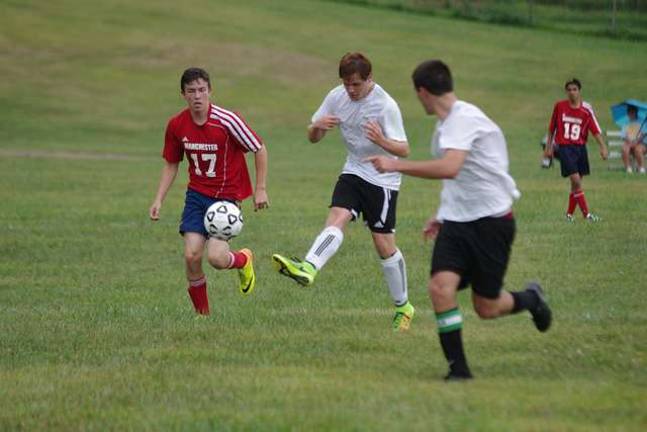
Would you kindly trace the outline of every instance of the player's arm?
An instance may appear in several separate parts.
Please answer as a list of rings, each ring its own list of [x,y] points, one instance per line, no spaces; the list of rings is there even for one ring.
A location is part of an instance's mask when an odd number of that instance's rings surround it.
[[[600,154],[602,159],[606,160],[608,156],[608,151],[605,143],[601,133],[599,133],[594,135],[595,140],[598,142]]]
[[[403,174],[416,177],[431,179],[452,179],[456,177],[463,165],[468,152],[463,150],[451,149],[447,149],[442,158],[422,161],[411,161],[399,159],[393,159],[383,156],[372,156],[365,159],[373,164],[377,171],[382,172],[393,172],[397,171]]]
[[[364,126],[366,137],[371,141],[393,155],[400,157],[407,157],[411,151],[407,141],[402,141],[386,138],[378,122],[374,121],[369,121]]]
[[[554,154],[554,149],[553,142],[557,127],[558,116],[557,115],[557,105],[555,105],[552,113],[550,122],[548,130],[546,145],[544,149],[544,157],[548,158],[552,158]]]
[[[161,207],[167,193],[173,183],[178,171],[179,163],[173,163],[165,161],[162,171],[156,196],[149,210],[149,215],[151,220],[155,221],[159,219]]]
[[[268,154],[265,146],[263,146],[258,150],[254,154],[256,181],[254,196],[254,205],[255,211],[269,207],[269,202],[266,190],[266,185],[268,161]]]
[[[307,132],[308,138],[311,143],[316,143],[322,140],[328,130],[330,130],[339,125],[340,121],[338,117],[330,115],[324,115],[309,125]]]

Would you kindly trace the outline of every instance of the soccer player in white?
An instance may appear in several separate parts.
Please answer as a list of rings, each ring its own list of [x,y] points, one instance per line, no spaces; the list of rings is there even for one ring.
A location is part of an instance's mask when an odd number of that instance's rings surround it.
[[[344,55],[339,63],[339,74],[342,84],[331,90],[312,118],[312,122],[308,129],[308,138],[313,144],[321,141],[329,130],[339,127],[348,152],[346,162],[334,190],[328,216],[324,228],[314,241],[304,260],[290,259],[278,254],[273,254],[273,261],[278,271],[304,285],[312,284],[316,275],[339,249],[344,237],[343,231],[348,223],[362,215],[371,233],[375,248],[380,258],[384,277],[396,308],[393,324],[394,331],[408,330],[415,310],[408,300],[406,265],[402,254],[395,242],[396,203],[401,180],[401,173],[380,173],[364,159],[370,156],[380,155],[391,160],[408,156],[409,148],[399,107],[392,97],[380,86],[373,81],[371,63],[363,54],[355,52]]]
[[[520,196],[513,179],[508,173],[508,160],[506,142],[501,129],[476,106],[457,99],[453,91],[453,82],[449,68],[440,60],[430,60],[419,65],[413,75],[414,86],[418,97],[427,114],[436,115],[438,119],[431,146],[438,159],[422,161],[400,161],[374,156],[368,158],[379,172],[396,172],[429,179],[443,179],[440,208],[425,224],[424,235],[435,240],[428,288],[436,316],[440,342],[449,365],[447,380],[470,379],[472,375],[464,355],[461,332],[463,319],[456,298],[458,290],[471,285],[474,309],[481,318],[490,319],[525,310],[530,312],[538,330],[545,331],[549,328],[552,316],[539,283],[529,283],[524,291],[510,292],[503,290],[503,281],[515,232],[515,222],[512,212],[513,201]]]

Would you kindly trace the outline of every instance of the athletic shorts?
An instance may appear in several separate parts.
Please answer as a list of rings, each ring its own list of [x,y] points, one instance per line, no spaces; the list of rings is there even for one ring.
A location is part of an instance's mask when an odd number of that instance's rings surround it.
[[[385,188],[372,184],[353,174],[340,174],[333,193],[330,207],[339,207],[348,209],[352,213],[354,221],[361,213],[367,226],[372,232],[381,233],[395,233],[396,210],[398,191]]]
[[[460,275],[461,279],[458,289],[463,289],[470,285],[473,291],[480,296],[490,299],[497,299],[503,286],[503,281],[509,260],[511,249],[515,234],[515,221],[511,213],[502,217],[487,217],[469,222],[456,222],[446,221],[442,224],[433,249],[431,269],[431,274],[441,271],[451,271]]]
[[[578,172],[581,176],[589,175],[590,171],[586,145],[563,145],[559,147],[559,157],[562,177],[567,177]]]
[[[187,189],[185,200],[185,204],[179,228],[179,232],[182,236],[187,232],[192,232],[200,234],[207,238],[209,237],[204,225],[204,217],[208,208],[216,201],[229,201],[239,206],[239,203],[231,199],[219,198],[215,198],[207,196],[191,189]]]

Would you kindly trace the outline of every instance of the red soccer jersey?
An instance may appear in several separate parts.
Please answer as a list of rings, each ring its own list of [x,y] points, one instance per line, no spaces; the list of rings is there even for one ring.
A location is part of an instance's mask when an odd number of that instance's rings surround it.
[[[226,198],[237,200],[242,200],[252,195],[252,187],[244,155],[248,151],[257,152],[264,144],[254,131],[235,113],[210,103],[207,123],[200,126],[193,122],[189,109],[185,109],[168,121],[165,137],[165,143],[162,155],[165,160],[171,163],[181,162],[185,153],[188,161],[189,179],[188,188],[211,197]]]
[[[582,102],[579,108],[571,108],[568,100],[562,100],[555,104],[549,126],[549,130],[558,145],[586,145],[589,129],[594,135],[601,134],[601,129],[590,104],[586,102]]]

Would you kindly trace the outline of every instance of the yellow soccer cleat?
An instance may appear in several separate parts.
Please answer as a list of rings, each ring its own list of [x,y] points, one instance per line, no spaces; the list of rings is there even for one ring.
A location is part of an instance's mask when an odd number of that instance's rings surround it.
[[[415,313],[415,309],[408,301],[404,306],[396,307],[396,311],[393,320],[393,331],[397,332],[409,330],[411,321]]]
[[[253,266],[253,254],[250,249],[244,248],[239,251],[247,256],[247,263],[243,267],[238,270],[240,281],[239,289],[242,295],[246,296],[250,294],[254,290],[256,278],[255,273]]]
[[[274,266],[279,273],[291,278],[303,286],[307,286],[312,284],[317,273],[317,271],[312,264],[306,261],[302,261],[296,258],[290,259],[278,254],[274,254],[272,258]]]

